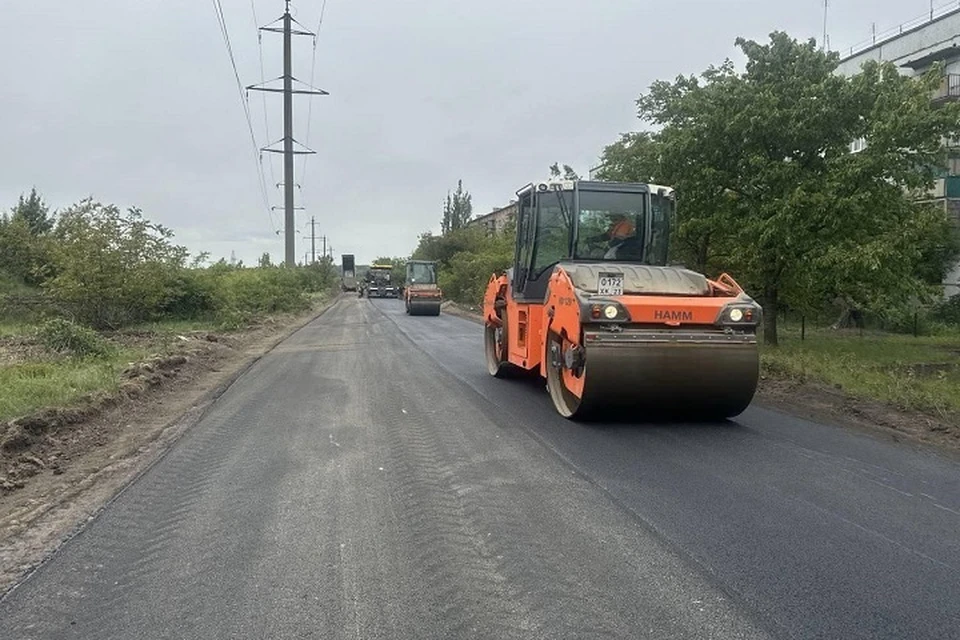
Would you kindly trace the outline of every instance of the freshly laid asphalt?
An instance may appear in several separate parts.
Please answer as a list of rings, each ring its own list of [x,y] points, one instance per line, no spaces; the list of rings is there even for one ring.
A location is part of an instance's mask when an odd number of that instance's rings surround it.
[[[480,326],[453,316],[407,317],[400,301],[343,298],[248,370],[171,450],[41,568],[0,601],[0,638],[655,638],[960,638],[960,464],[947,456],[755,407],[725,424],[645,424],[642,420],[580,425],[557,416],[540,382],[492,379],[485,371]]]

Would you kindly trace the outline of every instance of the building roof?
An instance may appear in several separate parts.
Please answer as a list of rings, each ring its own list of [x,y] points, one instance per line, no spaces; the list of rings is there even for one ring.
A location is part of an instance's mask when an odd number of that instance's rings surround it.
[[[922,16],[875,35],[869,39],[839,52],[841,56],[840,64],[859,57],[883,47],[891,42],[925,29],[935,24],[960,14],[960,7],[953,4],[933,10]]]
[[[516,208],[516,202],[511,202],[510,204],[497,208],[490,212],[485,214],[479,215],[470,220],[470,223],[481,222],[490,219],[494,219],[507,213],[511,210]]]

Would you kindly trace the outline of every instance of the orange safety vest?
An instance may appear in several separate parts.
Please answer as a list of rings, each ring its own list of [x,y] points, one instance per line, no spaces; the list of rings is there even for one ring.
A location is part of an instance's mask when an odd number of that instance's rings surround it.
[[[626,220],[621,220],[611,226],[608,232],[612,240],[613,239],[623,239],[635,234],[635,228],[633,224]]]

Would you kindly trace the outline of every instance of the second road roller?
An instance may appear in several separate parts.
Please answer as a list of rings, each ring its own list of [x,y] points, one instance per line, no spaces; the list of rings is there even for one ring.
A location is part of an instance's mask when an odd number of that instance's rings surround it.
[[[411,260],[406,263],[406,279],[404,289],[404,294],[406,313],[410,315],[418,315],[439,316],[441,312],[442,300],[442,292],[437,282],[437,276],[436,263],[432,261],[416,260]]]
[[[541,375],[557,411],[566,418],[582,418],[609,408],[632,408],[637,417],[679,413],[720,420],[740,414],[752,401],[760,377],[757,332],[763,310],[727,273],[713,279],[682,267],[668,265],[668,244],[676,200],[673,188],[651,184],[555,179],[529,184],[517,192],[517,236],[513,266],[490,280],[484,295],[485,351],[489,373],[499,378],[522,370]]]

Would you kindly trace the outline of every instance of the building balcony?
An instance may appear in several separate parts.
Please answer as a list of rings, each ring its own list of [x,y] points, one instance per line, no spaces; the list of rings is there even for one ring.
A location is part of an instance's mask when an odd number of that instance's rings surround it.
[[[960,100],[960,74],[948,74],[943,77],[940,87],[934,92],[933,101],[936,103],[950,102]]]
[[[941,200],[945,198],[952,198],[950,199],[960,198],[960,175],[949,175],[935,180],[933,188],[926,192],[921,194],[917,194],[922,200]]]

